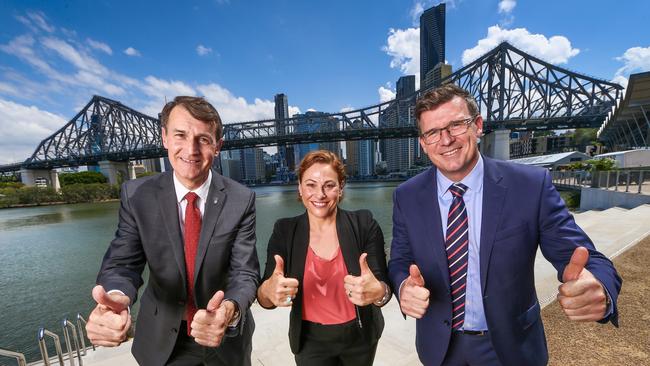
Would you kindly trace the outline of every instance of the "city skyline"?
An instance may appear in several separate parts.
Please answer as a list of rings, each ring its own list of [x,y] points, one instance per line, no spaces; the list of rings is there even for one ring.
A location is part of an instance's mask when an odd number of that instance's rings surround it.
[[[284,2],[252,5],[223,0],[197,3],[193,6],[177,7],[166,4],[89,4],[72,1],[60,4],[11,2],[0,4],[2,28],[0,38],[0,164],[24,160],[32,153],[39,141],[66,124],[95,93],[114,99],[132,108],[154,116],[166,100],[178,94],[203,95],[217,107],[226,123],[274,117],[274,94],[287,94],[289,115],[312,110],[335,112],[368,106],[394,97],[397,78],[414,74],[419,85],[419,13],[440,2],[412,2],[404,4],[343,3],[311,4]],[[650,42],[635,21],[642,21],[650,6],[642,1],[628,2],[619,7],[597,7],[590,2],[529,4],[504,0],[487,2],[467,1],[446,1],[446,60],[455,70],[505,41],[554,64],[603,79],[623,82],[632,73],[650,70]]]

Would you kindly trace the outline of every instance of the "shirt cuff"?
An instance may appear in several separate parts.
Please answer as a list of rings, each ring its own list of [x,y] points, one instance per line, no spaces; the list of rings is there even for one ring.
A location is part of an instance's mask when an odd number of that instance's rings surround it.
[[[112,289],[107,292],[108,295],[115,293],[125,296],[127,296],[123,291],[116,289]],[[131,313],[130,308],[130,304],[128,307],[127,305],[127,311],[130,316]]]
[[[610,294],[606,287],[601,283],[602,288],[603,287],[606,297],[606,306],[607,306],[605,314],[603,318],[603,319],[607,319],[608,318],[612,315],[614,311],[613,306],[613,302]]]

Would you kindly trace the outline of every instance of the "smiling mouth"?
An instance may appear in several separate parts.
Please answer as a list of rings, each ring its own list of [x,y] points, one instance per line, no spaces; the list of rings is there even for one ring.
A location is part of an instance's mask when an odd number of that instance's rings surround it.
[[[197,160],[191,160],[180,157],[180,160],[186,163],[191,164],[197,164],[201,161]]]
[[[460,152],[460,148],[457,148],[443,153],[440,155],[446,156],[450,156],[455,155],[459,150]]]
[[[327,202],[319,202],[311,201],[312,204],[317,207],[321,208],[326,206],[327,204]]]

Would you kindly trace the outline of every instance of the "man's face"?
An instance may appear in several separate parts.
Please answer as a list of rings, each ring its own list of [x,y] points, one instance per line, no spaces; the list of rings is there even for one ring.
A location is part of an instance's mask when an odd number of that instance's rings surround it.
[[[185,187],[191,190],[198,188],[207,178],[212,165],[213,159],[217,156],[222,145],[223,140],[216,141],[216,127],[194,118],[185,108],[179,105],[173,108],[168,119],[166,128],[162,128],[162,138],[164,147],[168,150],[168,158],[174,170],[174,174]]]
[[[443,175],[456,183],[469,174],[477,162],[479,156],[477,144],[477,140],[482,131],[482,118],[479,116],[471,122],[467,132],[454,137],[446,130],[442,130],[439,141],[432,144],[426,144],[424,139],[420,137],[420,145],[431,161]],[[420,116],[419,125],[421,133],[425,133],[433,129],[439,129],[448,126],[450,122],[463,120],[473,117],[469,113],[466,103],[461,97],[455,97],[454,99],[439,106],[435,109],[423,112]]]

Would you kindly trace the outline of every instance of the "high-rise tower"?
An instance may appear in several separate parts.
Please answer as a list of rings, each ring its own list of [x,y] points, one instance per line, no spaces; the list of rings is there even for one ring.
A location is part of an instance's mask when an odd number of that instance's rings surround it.
[[[420,17],[420,89],[424,88],[426,75],[433,71],[436,65],[445,61],[445,2],[441,4],[425,10]]]
[[[284,94],[280,93],[275,95],[274,100],[275,104],[276,134],[278,136],[282,136],[287,134],[285,123],[283,120],[289,118],[288,103],[288,97]],[[295,164],[293,156],[293,147],[285,144],[279,144],[278,147],[279,162],[281,171],[280,174],[285,175],[289,171],[293,171]]]

